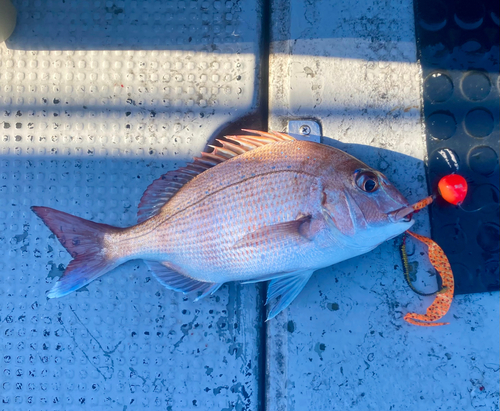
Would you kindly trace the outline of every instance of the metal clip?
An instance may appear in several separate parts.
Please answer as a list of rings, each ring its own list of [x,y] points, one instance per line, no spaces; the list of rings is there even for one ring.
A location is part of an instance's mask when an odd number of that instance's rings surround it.
[[[320,143],[321,141],[321,128],[319,123],[315,121],[309,120],[292,120],[288,122],[287,133],[291,136],[299,140],[310,141]]]

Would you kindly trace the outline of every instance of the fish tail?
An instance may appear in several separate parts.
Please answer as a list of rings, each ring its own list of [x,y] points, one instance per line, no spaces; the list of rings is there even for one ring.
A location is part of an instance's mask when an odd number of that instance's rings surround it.
[[[108,257],[105,245],[105,235],[117,232],[123,229],[103,224],[96,223],[67,213],[46,207],[33,206],[31,209],[57,237],[60,242],[71,255],[73,259],[67,266],[63,275],[55,284],[46,296],[50,298],[61,297],[84,286],[119,265],[116,259]]]

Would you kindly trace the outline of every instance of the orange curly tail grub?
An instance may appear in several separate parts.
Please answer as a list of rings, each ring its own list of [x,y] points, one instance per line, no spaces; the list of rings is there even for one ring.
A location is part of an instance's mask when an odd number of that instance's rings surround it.
[[[426,244],[429,250],[429,258],[432,265],[438,272],[442,279],[442,289],[437,293],[434,301],[428,308],[426,314],[409,313],[405,315],[404,319],[409,323],[420,326],[440,326],[450,324],[442,322],[435,322],[443,317],[448,311],[452,303],[454,292],[454,280],[452,271],[448,259],[441,248],[431,239],[409,231],[407,233]]]

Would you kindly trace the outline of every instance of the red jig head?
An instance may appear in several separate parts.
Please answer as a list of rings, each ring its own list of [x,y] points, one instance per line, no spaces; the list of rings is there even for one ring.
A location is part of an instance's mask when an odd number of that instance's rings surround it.
[[[465,198],[467,194],[468,186],[466,180],[462,176],[455,174],[451,174],[441,178],[438,184],[438,190],[443,199],[448,202],[454,205],[461,205]]]

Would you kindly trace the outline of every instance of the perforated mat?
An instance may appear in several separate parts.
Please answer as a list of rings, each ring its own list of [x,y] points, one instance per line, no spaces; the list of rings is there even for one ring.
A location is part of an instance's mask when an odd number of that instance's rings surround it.
[[[260,54],[258,8],[255,2],[195,2],[121,1],[113,2],[68,0],[64,2],[17,1],[18,23],[12,38],[0,45],[0,245],[3,256],[0,260],[0,410],[149,409],[256,409],[259,405],[259,361],[261,304],[256,286],[227,285],[211,297],[198,302],[160,286],[141,261],[128,263],[81,290],[60,299],[48,300],[45,295],[71,258],[41,221],[29,210],[32,205],[50,206],[98,222],[121,226],[135,225],[138,202],[147,186],[162,174],[183,164],[204,149],[210,136],[227,123],[256,111]]]

